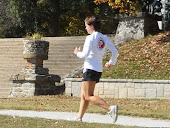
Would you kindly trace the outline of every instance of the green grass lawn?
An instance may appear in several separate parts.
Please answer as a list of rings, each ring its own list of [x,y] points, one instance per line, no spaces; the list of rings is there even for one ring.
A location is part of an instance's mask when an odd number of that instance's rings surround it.
[[[170,31],[165,33],[161,33],[157,35],[148,37],[140,40],[135,40],[130,42],[119,48],[119,55],[117,65],[110,69],[105,69],[102,76],[103,78],[122,79],[166,79],[170,79],[170,67],[169,63],[170,53],[170,35],[169,37]],[[78,112],[80,98],[67,96],[63,95],[57,95],[55,96],[37,96],[22,98],[0,99],[0,109],[26,110],[43,111],[55,111],[72,112]],[[166,119],[170,120],[170,100],[166,100],[152,99],[148,100],[144,99],[115,99],[103,99],[107,102],[112,105],[117,104],[119,105],[119,115],[137,116],[142,117],[147,117],[161,119]],[[56,128],[92,128],[125,128],[125,126],[110,125],[108,124],[83,123],[64,121],[60,120],[60,121],[44,119],[30,118],[25,118],[6,116],[0,116],[0,128]],[[90,105],[87,111],[89,113],[95,113],[106,114],[107,112],[101,108],[91,104]],[[104,62],[108,61],[110,54],[104,60]]]
[[[71,121],[55,120],[46,119],[36,118],[26,118],[6,116],[1,116],[0,114],[0,128],[138,128],[136,127],[130,127],[117,125],[111,124],[107,124],[91,123],[84,123]]]
[[[164,80],[162,79],[169,80],[170,78],[170,36],[170,32],[167,32],[163,33],[159,33],[158,35],[150,36],[147,37],[139,40],[134,40],[126,44],[119,48],[119,55],[118,60],[116,66],[114,66],[110,69],[104,69],[104,71],[102,77],[103,78],[124,79],[159,79]],[[109,60],[110,56],[109,54],[105,59],[104,57],[104,63]]]
[[[24,98],[3,99],[0,99],[0,109],[7,109],[22,110],[26,110],[45,111],[54,111],[73,112],[78,112],[80,98],[61,95],[57,95],[55,96],[36,96]],[[136,116],[143,117],[147,117],[163,119],[170,119],[170,100],[159,100],[154,99],[150,100],[142,99],[115,99],[111,98],[113,99],[105,99],[105,101],[112,105],[117,104],[119,105],[119,114],[122,115]],[[87,112],[91,113],[95,113],[106,114],[108,113],[103,109],[97,106],[90,104],[89,108],[88,108]]]

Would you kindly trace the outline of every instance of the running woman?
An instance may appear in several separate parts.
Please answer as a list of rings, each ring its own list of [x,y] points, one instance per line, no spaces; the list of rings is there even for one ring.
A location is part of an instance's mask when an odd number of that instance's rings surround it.
[[[85,28],[88,34],[91,34],[86,37],[85,41],[82,52],[80,48],[81,47],[76,47],[74,51],[74,53],[77,57],[81,58],[85,58],[82,82],[81,91],[81,99],[80,103],[79,112],[77,116],[77,121],[82,121],[83,116],[85,113],[88,107],[89,103],[90,102],[107,110],[109,115],[110,115],[113,120],[113,123],[115,123],[117,119],[118,115],[118,105],[115,105],[111,106],[98,96],[94,96],[94,91],[96,83],[98,83],[101,77],[103,69],[102,60],[106,48],[107,48],[111,51],[112,55],[109,61],[105,65],[106,68],[109,68],[116,64],[117,59],[118,55],[118,51],[111,41],[110,41],[108,37],[99,32],[101,25],[101,23],[99,19],[95,16],[88,16],[85,20]]]

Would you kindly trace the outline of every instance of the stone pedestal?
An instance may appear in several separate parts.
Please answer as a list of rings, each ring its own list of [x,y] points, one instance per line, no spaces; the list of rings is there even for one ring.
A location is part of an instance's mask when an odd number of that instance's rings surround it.
[[[25,68],[24,67],[20,73],[21,74],[14,75],[9,79],[13,81],[12,89],[10,95],[10,97],[21,97],[37,95],[53,95],[58,93],[58,90],[56,84],[55,86],[55,82],[60,82],[60,77],[57,75],[51,75],[50,76],[49,71],[47,68],[43,68],[43,60],[47,60],[48,58],[49,42],[40,40],[24,40],[24,45],[23,58],[27,60],[27,64]]]

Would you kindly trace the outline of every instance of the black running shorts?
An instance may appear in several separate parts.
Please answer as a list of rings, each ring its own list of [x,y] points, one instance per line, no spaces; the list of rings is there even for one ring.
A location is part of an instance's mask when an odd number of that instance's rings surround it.
[[[89,69],[87,69],[83,74],[82,82],[83,81],[96,81],[96,83],[98,83],[101,77],[102,73],[103,72],[99,72]]]

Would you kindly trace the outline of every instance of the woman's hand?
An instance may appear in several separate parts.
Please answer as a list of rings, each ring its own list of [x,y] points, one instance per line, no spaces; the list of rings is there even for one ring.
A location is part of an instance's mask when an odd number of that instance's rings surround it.
[[[76,47],[74,51],[74,54],[76,54],[81,51],[81,47]]]
[[[106,68],[111,68],[112,66],[112,64],[108,64],[110,63],[108,61],[105,65]]]

